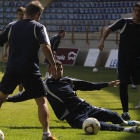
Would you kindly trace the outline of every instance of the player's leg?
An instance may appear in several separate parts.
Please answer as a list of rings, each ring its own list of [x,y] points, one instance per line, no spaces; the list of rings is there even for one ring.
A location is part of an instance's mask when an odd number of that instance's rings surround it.
[[[5,94],[7,95],[3,94],[0,90],[0,109],[3,103],[3,101],[4,103],[9,94]]]
[[[46,59],[47,66],[46,69],[45,79],[50,78],[49,71],[49,61]]]
[[[23,84],[21,84],[23,83],[19,84],[19,92],[20,94],[23,90]]]

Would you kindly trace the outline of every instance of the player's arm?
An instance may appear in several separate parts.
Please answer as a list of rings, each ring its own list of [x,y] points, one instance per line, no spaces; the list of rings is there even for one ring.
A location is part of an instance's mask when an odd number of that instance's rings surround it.
[[[8,47],[9,47],[9,43],[8,40],[5,44],[5,50],[3,58],[6,62],[7,57]]]
[[[101,38],[100,42],[98,46],[98,47],[101,52],[104,48],[104,42],[107,37],[110,33],[112,31],[113,32],[117,30],[122,29],[126,22],[127,21],[123,18],[121,19],[120,19],[113,24],[106,28]]]
[[[7,102],[21,102],[26,100],[33,99],[29,96],[28,92],[24,91],[25,92],[19,93],[13,96],[10,96],[7,98]]]

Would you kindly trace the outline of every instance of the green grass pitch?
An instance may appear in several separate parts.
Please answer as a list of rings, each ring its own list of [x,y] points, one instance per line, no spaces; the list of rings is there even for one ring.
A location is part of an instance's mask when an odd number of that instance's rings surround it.
[[[37,111],[37,107],[34,100],[29,100],[24,102],[18,103],[4,103],[0,112],[0,130],[4,131],[5,136],[5,140],[41,140],[42,133],[42,129],[38,119]],[[129,133],[123,132],[117,132],[101,131],[96,135],[85,135],[83,130],[77,129],[73,129],[64,121],[59,121],[55,116],[48,102],[50,117],[50,130],[55,136],[59,140],[140,140],[140,134]],[[118,112],[121,116],[122,109],[119,97],[119,88],[105,88],[99,91],[76,91],[79,97],[84,99],[91,104],[95,106],[107,108],[113,111]],[[64,66],[64,76],[69,76],[88,81],[97,82],[104,82],[111,81],[117,79],[117,73],[116,69],[98,68],[98,73],[93,73],[91,67],[69,66]],[[134,120],[140,121],[140,110],[135,109],[135,107],[139,101],[138,89],[135,90],[131,89],[131,84],[128,89],[129,95],[129,106],[131,117]],[[46,65],[40,65],[40,70],[44,79],[46,69]],[[18,94],[18,87],[17,87],[13,94]],[[2,78],[3,74],[0,72],[0,79]]]

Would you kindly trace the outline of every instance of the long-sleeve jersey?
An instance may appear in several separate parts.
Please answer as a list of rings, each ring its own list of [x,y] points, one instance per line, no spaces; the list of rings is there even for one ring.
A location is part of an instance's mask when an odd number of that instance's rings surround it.
[[[61,39],[59,35],[55,35],[51,37],[50,40],[52,52],[54,51],[57,52],[57,49],[59,45],[60,41],[60,39]]]
[[[44,81],[46,87],[47,93],[47,95],[46,96],[56,116],[59,120],[64,120],[67,115],[71,113],[80,105],[82,106],[83,102],[85,102],[85,101],[77,96],[76,91],[78,90],[85,91],[100,90],[101,88],[108,87],[108,82],[99,83],[95,83],[89,82],[68,77],[64,77],[59,80],[55,80],[51,78]],[[18,102],[30,99],[29,95],[26,91],[22,93],[15,95],[11,97],[8,97],[8,102]]]

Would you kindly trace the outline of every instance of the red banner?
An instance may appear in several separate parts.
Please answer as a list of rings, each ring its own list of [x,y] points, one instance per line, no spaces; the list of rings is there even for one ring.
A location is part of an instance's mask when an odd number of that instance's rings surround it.
[[[71,48],[58,48],[57,53],[57,59],[63,63],[61,64],[68,65],[74,65],[76,59],[78,54],[79,49]]]

